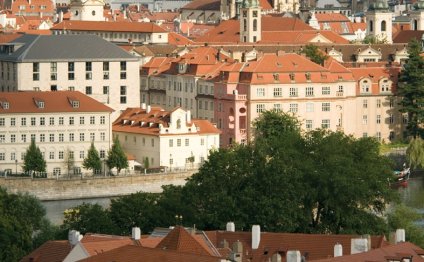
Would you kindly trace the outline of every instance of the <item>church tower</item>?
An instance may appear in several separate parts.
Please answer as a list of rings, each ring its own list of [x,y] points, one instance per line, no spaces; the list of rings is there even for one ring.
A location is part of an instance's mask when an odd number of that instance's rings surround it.
[[[105,2],[102,0],[72,0],[70,4],[70,9],[71,15],[70,20],[89,21],[105,21],[104,13],[103,9],[104,11]]]
[[[424,30],[424,0],[420,0],[413,5],[414,10],[410,11],[409,16],[410,14],[411,22],[411,29],[416,31],[417,30]]]
[[[261,40],[261,9],[258,3],[258,0],[243,0],[240,10],[240,18],[239,16],[240,24],[240,42],[247,42],[252,43],[257,42]]]
[[[392,43],[392,13],[389,9],[388,3],[384,0],[378,0],[371,4],[368,9],[366,13],[367,31],[367,36],[373,37],[377,40],[389,43]]]

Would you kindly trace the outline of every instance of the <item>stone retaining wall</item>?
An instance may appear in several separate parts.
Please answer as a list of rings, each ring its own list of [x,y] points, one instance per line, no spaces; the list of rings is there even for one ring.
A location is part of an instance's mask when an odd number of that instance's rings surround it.
[[[0,187],[6,188],[9,192],[16,193],[28,193],[37,197],[41,200],[59,200],[104,197],[109,197],[127,195],[140,191],[156,193],[163,191],[161,186],[170,184],[179,185],[185,184],[185,180],[197,171],[191,171],[189,172],[141,175],[131,176],[92,177],[81,179],[42,179],[20,178],[0,178]]]

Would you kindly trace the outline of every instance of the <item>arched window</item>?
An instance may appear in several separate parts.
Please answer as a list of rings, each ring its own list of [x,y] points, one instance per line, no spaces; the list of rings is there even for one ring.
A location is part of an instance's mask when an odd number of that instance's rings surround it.
[[[257,31],[257,19],[254,19],[253,22],[253,31]]]
[[[247,31],[247,20],[245,19],[243,19],[243,31]]]
[[[176,123],[177,125],[177,129],[180,129],[181,127],[181,121],[179,118]]]
[[[369,22],[369,31],[372,32],[373,32],[373,22],[371,19]]]
[[[381,23],[381,31],[384,32],[386,31],[386,21],[383,20]]]

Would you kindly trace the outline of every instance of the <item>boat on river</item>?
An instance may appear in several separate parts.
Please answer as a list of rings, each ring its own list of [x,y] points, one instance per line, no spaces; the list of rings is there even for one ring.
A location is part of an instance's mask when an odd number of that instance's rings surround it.
[[[395,179],[394,177],[394,182],[392,183],[392,187],[398,188],[399,187],[407,187],[408,185],[408,181],[410,177],[411,172],[410,167],[408,167],[404,166],[404,169],[400,171],[394,171]]]

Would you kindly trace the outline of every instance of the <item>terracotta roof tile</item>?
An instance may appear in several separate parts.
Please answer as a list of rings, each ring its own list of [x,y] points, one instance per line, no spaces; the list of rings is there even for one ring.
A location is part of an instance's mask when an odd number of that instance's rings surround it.
[[[220,0],[195,0],[191,2],[182,7],[181,9],[196,10],[214,10],[219,11],[221,2]]]
[[[397,34],[393,40],[393,43],[408,43],[413,39],[415,39],[421,42],[422,36],[424,33],[424,32],[422,29],[421,31],[417,30],[405,30],[397,33]]]
[[[68,240],[62,240],[58,241],[48,241],[32,252],[20,260],[22,262],[56,262],[63,261],[69,253],[72,248]]]
[[[156,33],[162,33],[166,31],[159,26],[153,23],[134,22],[130,22],[98,21],[64,21],[58,24],[57,24],[50,29],[53,30],[58,30],[93,31],[98,31],[121,32],[133,32]]]
[[[342,21],[349,22],[351,21],[344,15],[340,13],[316,13],[315,16],[317,18],[318,22],[332,22],[336,21],[338,22]]]
[[[112,112],[113,110],[107,106],[88,96],[76,91],[50,91],[46,92],[34,91],[26,91],[22,92],[4,92],[0,93],[0,102],[8,102],[9,108],[0,107],[0,114],[19,113],[38,113],[42,112],[44,113],[75,112]],[[72,107],[70,100],[74,100],[79,101],[79,107]],[[44,107],[42,108],[38,107],[36,103],[38,101],[44,101]]]
[[[174,32],[170,32],[168,35],[168,43],[172,45],[181,46],[189,45],[193,44],[193,41],[181,35]]]
[[[45,14],[50,13],[54,13],[54,6],[53,1],[49,0],[33,0],[29,1],[25,0],[14,0],[16,1],[12,1],[11,11],[15,14],[21,13],[20,14],[26,13],[30,15],[32,13],[43,13]],[[20,9],[20,6],[25,6],[25,9],[23,10]],[[43,9],[42,6],[46,6]],[[39,16],[38,14],[35,16]]]

